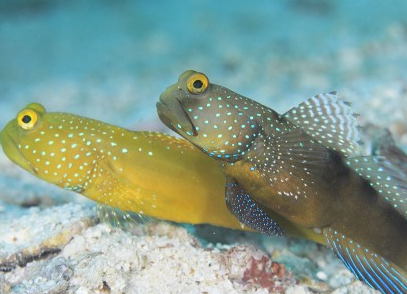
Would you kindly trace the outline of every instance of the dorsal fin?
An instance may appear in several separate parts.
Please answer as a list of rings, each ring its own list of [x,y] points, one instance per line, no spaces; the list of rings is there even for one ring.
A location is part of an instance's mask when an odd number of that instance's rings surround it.
[[[391,203],[398,212],[405,217],[407,217],[407,183],[405,178],[406,176],[403,172],[386,160],[386,158],[381,156],[359,156],[357,157],[348,158],[347,163],[351,168],[355,170],[358,174],[369,182],[373,188],[375,188],[387,201]]]
[[[396,144],[389,130],[387,129],[379,130],[379,135],[373,141],[373,154],[382,156],[386,157],[389,162],[394,165],[407,175],[407,154],[400,148]]]
[[[303,129],[306,133],[325,146],[336,151],[340,152],[346,156],[355,155],[360,153],[358,130],[357,115],[350,109],[350,103],[338,99],[335,91],[314,96],[285,113],[284,117],[294,124]]]
[[[371,287],[380,291],[385,294],[403,293],[407,293],[407,273],[401,268],[360,244],[332,229],[329,228],[322,231],[327,239],[327,245],[335,252],[345,265],[359,280],[363,281]]]

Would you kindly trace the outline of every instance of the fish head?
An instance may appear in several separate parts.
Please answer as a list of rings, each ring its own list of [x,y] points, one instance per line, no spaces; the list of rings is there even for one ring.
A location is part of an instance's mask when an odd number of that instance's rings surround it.
[[[210,83],[208,78],[205,74],[191,70],[182,73],[177,83],[167,88],[167,90],[161,94],[157,107],[159,117],[164,124],[211,156],[229,161],[239,158],[251,144],[257,135],[259,126],[250,114],[247,99],[224,87]]]
[[[46,111],[42,105],[37,103],[33,103],[28,105],[18,113],[16,118],[10,121],[3,129],[0,133],[0,143],[5,154],[15,163],[24,169],[31,173],[36,174],[35,170],[31,164],[30,159],[32,150],[29,150],[29,146],[36,136],[37,132],[41,132],[43,116]]]
[[[0,141],[3,151],[13,162],[32,174],[39,178],[67,189],[70,187],[81,187],[91,172],[94,166],[94,161],[90,158],[85,158],[85,154],[91,150],[87,147],[84,140],[78,134],[78,127],[81,117],[63,113],[47,113],[45,108],[41,104],[35,103],[31,103],[19,112],[15,118],[8,123],[0,133]]]

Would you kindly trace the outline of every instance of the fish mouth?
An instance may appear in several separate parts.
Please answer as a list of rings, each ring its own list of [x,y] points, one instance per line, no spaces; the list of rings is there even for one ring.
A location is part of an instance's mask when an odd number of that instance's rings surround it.
[[[33,168],[32,166],[28,164],[28,162],[24,156],[20,151],[17,145],[6,129],[3,129],[0,133],[0,144],[2,147],[3,151],[10,160],[24,169],[33,174],[37,173]]]
[[[157,112],[160,119],[165,125],[180,135],[184,137],[189,136],[197,136],[197,132],[195,127],[179,100],[174,97],[168,96],[165,92],[160,95],[159,102],[156,103]]]

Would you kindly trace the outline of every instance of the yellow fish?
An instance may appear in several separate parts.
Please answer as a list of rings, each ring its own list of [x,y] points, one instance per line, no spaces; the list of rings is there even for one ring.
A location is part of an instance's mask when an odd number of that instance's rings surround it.
[[[14,163],[41,179],[65,189],[79,193],[99,203],[120,209],[164,220],[195,224],[206,224],[235,229],[242,229],[242,225],[227,210],[223,195],[225,179],[214,160],[208,158],[187,141],[160,133],[132,131],[96,120],[67,113],[49,112],[40,104],[32,103],[19,112],[16,118],[10,121],[0,133],[0,142],[5,153]],[[280,221],[289,235],[323,242],[320,236],[309,230],[294,225],[282,219]]]

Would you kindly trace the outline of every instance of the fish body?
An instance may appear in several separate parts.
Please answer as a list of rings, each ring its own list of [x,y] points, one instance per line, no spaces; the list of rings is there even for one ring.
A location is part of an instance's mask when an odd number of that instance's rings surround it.
[[[181,75],[177,83],[169,87],[161,96],[157,106],[158,114],[162,122],[188,140],[208,155],[217,160],[226,177],[225,195],[227,207],[238,219],[254,229],[279,235],[278,220],[272,217],[279,215],[299,226],[320,230],[330,246],[358,278],[384,293],[407,293],[407,228],[406,211],[407,187],[403,173],[382,157],[365,157],[360,155],[358,143],[358,126],[356,116],[351,110],[348,103],[339,100],[334,92],[315,96],[284,114],[280,114],[269,108],[219,85],[211,84],[204,74],[193,71],[187,71]],[[272,210],[275,215],[258,213],[251,219],[247,211],[264,211]]]
[[[19,166],[41,179],[58,186],[63,189],[79,193],[99,203],[127,211],[166,220],[196,224],[210,224],[227,228],[242,229],[241,225],[227,210],[223,198],[225,179],[216,162],[208,158],[185,140],[159,133],[132,131],[96,120],[68,113],[54,112],[47,112],[43,106],[33,102],[20,111],[15,119],[11,120],[0,133],[0,142],[6,155]],[[291,235],[315,240],[322,243],[322,239],[311,230],[300,228],[282,220]]]

